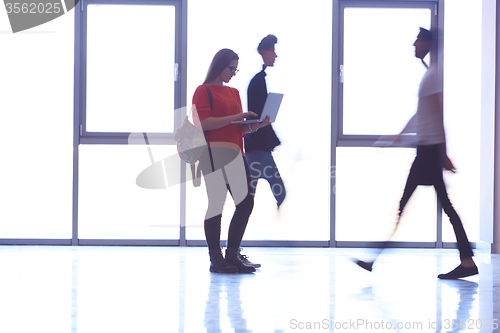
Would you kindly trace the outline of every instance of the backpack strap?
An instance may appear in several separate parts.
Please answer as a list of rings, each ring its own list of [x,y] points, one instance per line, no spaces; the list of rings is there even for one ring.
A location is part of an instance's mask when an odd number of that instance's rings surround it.
[[[205,85],[203,86],[206,88],[208,95],[210,108],[212,109],[212,105],[213,101],[212,95],[210,89]]]
[[[196,167],[195,163],[190,165],[192,176],[193,184],[196,188],[197,187],[201,185],[201,170],[200,166]],[[197,167],[197,171],[196,169]]]
[[[191,170],[193,182],[193,186],[197,187],[201,185],[201,168],[198,161],[198,167],[194,164],[191,165]],[[212,169],[214,172],[214,165],[210,148],[208,148],[208,131],[204,131],[205,137],[207,144],[207,149],[209,153]],[[211,92],[209,88],[205,85],[203,86],[206,88],[209,100],[210,109],[212,109],[213,101],[212,93]]]
[[[209,153],[212,169],[213,173],[215,170],[215,169],[211,152],[210,148],[208,148],[208,132],[209,131],[205,132],[205,137],[207,144],[207,148]],[[209,90],[208,86],[204,85],[205,89],[206,88],[209,100],[209,104],[212,111],[213,105],[213,98],[210,89]]]

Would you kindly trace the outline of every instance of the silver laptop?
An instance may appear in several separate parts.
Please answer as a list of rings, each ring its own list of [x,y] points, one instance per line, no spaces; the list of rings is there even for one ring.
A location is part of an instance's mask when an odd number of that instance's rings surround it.
[[[279,108],[284,94],[278,93],[274,93],[270,92],[267,97],[265,103],[260,119],[253,119],[237,121],[233,121],[230,123],[237,124],[250,124],[264,121],[267,115],[270,117],[270,122],[273,123],[276,119]]]

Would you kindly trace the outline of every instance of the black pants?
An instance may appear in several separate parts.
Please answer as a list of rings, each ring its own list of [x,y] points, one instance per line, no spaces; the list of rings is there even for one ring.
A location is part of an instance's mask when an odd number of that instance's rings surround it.
[[[207,191],[208,201],[208,207],[206,216],[204,222],[204,226],[206,239],[209,249],[215,249],[220,248],[221,225],[222,211],[228,190],[234,200],[236,209],[231,220],[228,232],[227,245],[228,248],[239,248],[251,213],[254,205],[254,198],[251,189],[251,180],[248,166],[245,158],[239,153],[231,149],[214,147],[210,149],[211,155],[208,150],[200,160],[201,169],[204,176]]]
[[[400,203],[399,210],[399,215],[401,215],[405,206],[418,185],[433,185],[443,209],[448,216],[453,227],[457,241],[457,244],[461,259],[469,258],[473,256],[473,252],[464,229],[460,218],[450,202],[443,179],[443,168],[440,162],[440,158],[439,145],[431,145],[427,146],[417,146],[417,155],[412,165]]]

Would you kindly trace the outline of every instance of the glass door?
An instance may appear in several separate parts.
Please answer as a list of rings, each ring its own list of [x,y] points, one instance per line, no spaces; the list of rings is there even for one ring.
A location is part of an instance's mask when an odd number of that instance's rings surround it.
[[[340,1],[339,99],[338,146],[336,150],[335,187],[335,238],[338,245],[360,242],[385,241],[396,223],[399,202],[414,155],[414,150],[405,148],[373,148],[373,143],[381,135],[399,133],[416,110],[419,83],[426,70],[420,60],[415,57],[413,44],[419,32],[419,28],[432,29],[437,28],[437,2],[392,2],[382,5],[372,2]],[[419,187],[410,200],[398,232],[393,240],[408,242],[428,242],[433,245],[437,238],[437,210],[434,189],[429,187]]]
[[[80,82],[82,94],[80,115],[79,177],[78,200],[78,236],[80,244],[105,244],[107,240],[129,244],[166,244],[163,240],[171,240],[173,244],[178,244],[180,232],[180,187],[168,188],[159,184],[151,186],[141,186],[138,176],[151,168],[160,172],[159,183],[164,179],[161,161],[168,156],[176,155],[173,137],[174,125],[179,116],[176,111],[179,107],[180,102],[177,96],[179,89],[178,71],[180,42],[178,35],[178,4],[172,1],[142,1],[138,2],[102,1],[84,1],[82,19],[84,37],[82,54],[84,74]]]
[[[285,185],[287,196],[279,211],[269,185],[263,178],[258,181],[254,207],[243,240],[245,244],[264,246],[275,244],[286,245],[302,245],[327,246],[330,238],[330,189],[331,117],[332,1],[306,2],[286,2],[279,0],[257,0],[249,2],[236,1],[232,2],[207,0],[189,0],[189,6],[188,105],[197,86],[202,84],[213,56],[222,48],[232,48],[239,56],[239,73],[227,84],[239,90],[244,111],[247,111],[247,90],[250,80],[262,69],[263,59],[256,50],[261,39],[271,33],[277,37],[276,52],[278,56],[273,67],[265,68],[268,92],[277,92],[285,94],[277,118],[273,127],[282,144],[273,150],[273,156]],[[186,237],[188,244],[205,244],[203,225],[207,204],[207,197],[203,182],[200,189],[187,184]],[[227,236],[227,230],[234,208],[233,200],[228,195],[222,219],[222,237]],[[215,13],[219,17],[224,17],[224,25],[232,28],[222,31],[220,26],[212,24],[214,17],[206,13]]]

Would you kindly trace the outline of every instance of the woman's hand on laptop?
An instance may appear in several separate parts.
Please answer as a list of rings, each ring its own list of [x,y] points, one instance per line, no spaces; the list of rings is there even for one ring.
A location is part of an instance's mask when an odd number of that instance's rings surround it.
[[[269,116],[265,116],[267,117],[261,122],[254,124],[254,125],[256,130],[262,127],[263,127],[267,126],[271,124],[270,119],[270,117]]]
[[[247,111],[249,112],[244,112],[241,114],[243,117],[244,118],[253,117],[257,117],[257,114],[251,111]]]
[[[266,117],[262,122],[258,122],[250,124],[247,124],[243,125],[242,130],[244,134],[256,132],[259,129],[265,126],[271,125],[270,124],[270,118],[271,117],[267,116]]]

